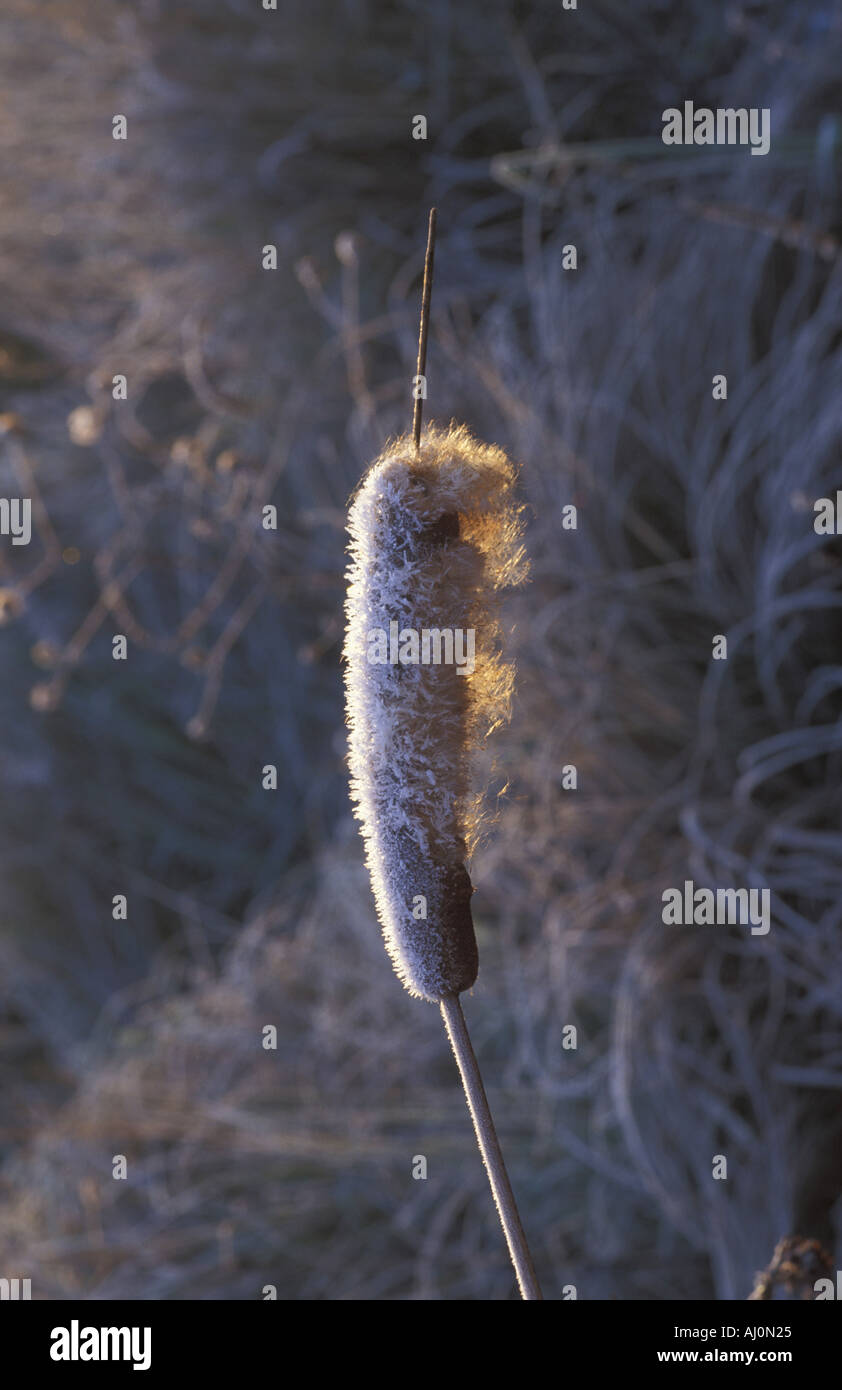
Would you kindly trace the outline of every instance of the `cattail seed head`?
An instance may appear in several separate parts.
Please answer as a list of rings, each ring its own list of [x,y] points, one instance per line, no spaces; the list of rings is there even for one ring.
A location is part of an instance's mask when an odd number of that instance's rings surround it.
[[[523,580],[528,568],[522,543],[522,510],[514,499],[515,471],[503,451],[477,442],[464,427],[426,427],[417,452],[409,434],[392,443],[370,467],[351,501],[348,524],[350,538],[344,657],[352,800],[362,831],[377,909],[389,954],[400,978],[411,994],[435,1001],[471,987],[479,966],[470,908],[471,884],[464,863],[476,844],[483,817],[483,789],[478,786],[474,755],[490,731],[509,717],[514,670],[501,653],[498,591]]]

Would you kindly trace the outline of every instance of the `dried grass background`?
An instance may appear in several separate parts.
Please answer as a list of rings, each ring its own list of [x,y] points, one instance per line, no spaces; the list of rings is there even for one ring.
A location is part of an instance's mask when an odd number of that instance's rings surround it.
[[[514,1286],[436,1010],[406,1000],[383,950],[347,797],[339,660],[346,497],[386,436],[407,427],[426,208],[440,207],[427,416],[460,419],[521,463],[534,581],[509,607],[520,677],[513,725],[498,742],[510,784],[496,833],[473,866],[481,974],[466,1007],[545,1294],[614,1299],[745,1298],[782,1236],[818,1237],[842,1261],[842,935],[840,547],[812,533],[812,502],[840,485],[839,75],[842,29],[830,3],[686,5],[595,0],[566,15],[554,3],[291,3],[277,16],[246,0],[100,6],[86,0],[8,0],[2,20],[3,153],[0,494],[37,496],[38,541],[2,547],[2,1061],[0,1065],[0,1274],[32,1278],[34,1297],[258,1299],[268,1283],[285,1299],[508,1299]],[[772,155],[700,150],[670,161],[659,139],[662,109],[683,103],[772,107]],[[685,878],[772,888],[773,930],[663,928],[659,894]],[[261,767],[278,764],[282,790],[262,791]],[[112,633],[129,636],[129,661],[111,661]],[[710,661],[715,633],[729,635],[729,662]],[[578,504],[579,531],[561,531],[561,506]],[[278,244],[279,271],[260,270],[260,248]],[[115,372],[128,374],[129,402],[110,400]],[[129,921],[112,921],[111,897],[128,894]],[[430,121],[426,144],[409,139],[416,112]],[[130,121],[126,144],[109,138],[116,112]],[[562,271],[562,246],[578,245],[579,271]],[[128,1156],[128,1182],[111,1180],[113,1154]],[[279,531],[261,529],[264,503],[279,507]],[[429,1180],[411,1180],[412,1155],[427,1155]],[[717,372],[728,374],[729,401],[710,399]],[[729,1156],[728,1182],[710,1178],[716,1153]],[[278,1027],[278,1052],[262,1051],[264,1025]],[[561,1047],[566,1023],[579,1028],[578,1052]],[[578,766],[579,790],[561,788],[567,763]]]

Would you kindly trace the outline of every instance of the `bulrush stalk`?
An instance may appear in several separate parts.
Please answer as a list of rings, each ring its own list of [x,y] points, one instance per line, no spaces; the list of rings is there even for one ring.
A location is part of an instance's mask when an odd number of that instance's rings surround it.
[[[478,955],[471,911],[472,885],[466,866],[482,826],[485,788],[478,783],[477,754],[491,731],[509,720],[514,668],[503,656],[499,606],[500,592],[526,578],[522,512],[515,499],[515,470],[501,449],[476,441],[464,426],[422,428],[418,399],[411,433],[389,444],[366,472],[351,502],[348,521],[350,539],[344,652],[351,794],[363,837],[376,906],[390,959],[411,995],[439,1004],[461,1076],[478,1141],[524,1300],[541,1297],[458,997],[477,979]],[[435,218],[432,214],[426,261],[418,371],[424,373]]]

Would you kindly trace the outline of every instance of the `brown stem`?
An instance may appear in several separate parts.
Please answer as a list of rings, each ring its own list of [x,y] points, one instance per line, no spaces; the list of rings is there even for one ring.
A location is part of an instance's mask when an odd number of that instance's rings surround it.
[[[442,997],[440,1003],[441,1011],[460,1074],[480,1151],[486,1170],[517,1278],[522,1300],[543,1300],[506,1169],[476,1057],[473,1050],[458,994]]]
[[[432,288],[436,226],[436,209],[432,208],[429,215],[428,234],[424,270],[418,352],[415,387],[418,392],[418,379],[425,374],[430,305]],[[420,446],[423,400],[422,395],[416,395],[413,414],[413,434],[416,454]]]

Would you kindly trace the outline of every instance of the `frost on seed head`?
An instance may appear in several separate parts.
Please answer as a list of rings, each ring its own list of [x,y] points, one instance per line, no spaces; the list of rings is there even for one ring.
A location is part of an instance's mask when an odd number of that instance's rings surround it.
[[[463,865],[476,843],[484,817],[484,787],[478,785],[474,756],[491,731],[509,718],[514,669],[503,659],[497,597],[501,589],[523,582],[528,568],[522,543],[522,510],[514,499],[515,471],[502,450],[476,442],[465,427],[427,427],[417,455],[410,435],[397,440],[370,466],[352,500],[348,522],[350,538],[344,655],[352,801],[361,827],[378,912],[388,951],[399,976],[411,994],[435,1000],[471,987],[477,974],[476,947],[470,913],[470,881]],[[398,655],[394,635],[407,631],[474,631],[474,667],[420,660],[371,660],[373,632],[392,639],[390,657]]]

